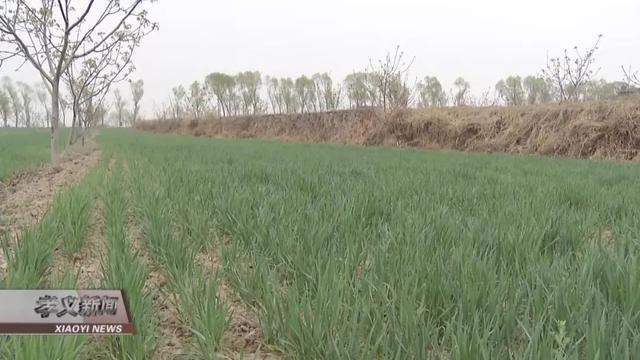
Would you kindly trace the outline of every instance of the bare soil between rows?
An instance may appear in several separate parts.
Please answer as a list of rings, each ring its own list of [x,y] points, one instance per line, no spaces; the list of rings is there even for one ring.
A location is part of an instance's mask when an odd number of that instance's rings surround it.
[[[46,165],[20,172],[4,183],[0,182],[0,234],[8,234],[10,243],[15,243],[21,231],[24,227],[36,225],[42,220],[50,207],[56,193],[62,189],[79,184],[98,164],[100,160],[100,150],[95,142],[90,141],[84,146],[78,145],[68,148],[62,156],[58,166]],[[2,251],[0,248],[0,279],[6,270],[6,262]]]

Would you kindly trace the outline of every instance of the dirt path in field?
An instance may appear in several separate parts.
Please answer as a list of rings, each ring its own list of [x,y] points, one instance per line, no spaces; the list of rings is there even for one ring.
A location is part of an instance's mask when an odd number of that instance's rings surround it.
[[[220,276],[218,296],[228,306],[230,317],[230,322],[223,338],[223,354],[230,359],[282,359],[282,354],[270,350],[263,338],[257,314],[246,305],[235,292],[229,282]],[[200,256],[198,260],[207,270],[213,273],[217,273],[222,265],[222,261],[216,248]]]
[[[58,166],[47,165],[22,172],[12,177],[5,183],[0,182],[0,234],[8,234],[11,243],[15,242],[20,232],[21,228],[39,223],[49,209],[55,194],[61,189],[78,184],[93,169],[98,165],[100,158],[100,152],[95,141],[89,140],[85,147],[75,145],[67,149],[62,156]],[[0,279],[6,269],[6,263],[1,248],[0,250]]]

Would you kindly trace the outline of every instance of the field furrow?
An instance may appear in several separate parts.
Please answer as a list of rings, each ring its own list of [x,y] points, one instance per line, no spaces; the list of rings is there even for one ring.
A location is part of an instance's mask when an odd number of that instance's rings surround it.
[[[55,167],[47,166],[23,172],[20,176],[12,178],[5,189],[0,188],[0,233],[6,233],[9,239],[15,239],[21,228],[39,223],[49,209],[55,194],[65,188],[79,184],[98,164],[100,157],[100,153],[95,143],[89,143],[87,147],[69,149],[62,162]],[[0,251],[0,277],[6,267],[4,257]]]
[[[277,359],[282,358],[282,354],[269,346],[265,341],[260,326],[259,319],[255,311],[242,301],[229,282],[226,278],[221,277],[219,281],[218,295],[221,301],[227,306],[229,313],[229,323],[222,339],[223,348],[223,352],[231,358],[260,359]],[[219,243],[216,247],[199,255],[198,262],[209,272],[219,274],[222,270],[222,261],[219,247],[224,245]]]

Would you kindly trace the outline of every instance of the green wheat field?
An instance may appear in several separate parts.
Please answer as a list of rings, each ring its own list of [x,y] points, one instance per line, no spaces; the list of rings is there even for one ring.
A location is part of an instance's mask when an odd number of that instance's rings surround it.
[[[167,281],[160,295],[173,295],[180,323],[188,330],[186,355],[191,358],[219,358],[224,351],[232,310],[219,296],[219,285],[225,282],[256,315],[268,352],[287,359],[631,359],[640,353],[640,170],[637,164],[553,158],[289,143],[252,140],[220,140],[142,133],[125,130],[101,130],[97,139],[103,156],[100,165],[81,184],[58,194],[47,217],[37,226],[25,230],[14,248],[6,245],[7,271],[0,284],[4,288],[74,288],[76,268],[70,267],[63,278],[50,272],[55,250],[72,257],[84,248],[92,212],[99,212],[103,245],[100,259],[103,275],[96,287],[125,289],[137,334],[131,337],[112,337],[98,341],[88,337],[0,337],[0,357],[15,359],[71,359],[78,358],[144,359],[157,356],[160,326],[154,308],[155,289],[148,285],[152,270],[161,273]],[[0,178],[47,160],[46,133],[0,134]],[[200,259],[214,252],[221,262],[214,268]],[[140,232],[142,244],[134,244],[133,226]]]

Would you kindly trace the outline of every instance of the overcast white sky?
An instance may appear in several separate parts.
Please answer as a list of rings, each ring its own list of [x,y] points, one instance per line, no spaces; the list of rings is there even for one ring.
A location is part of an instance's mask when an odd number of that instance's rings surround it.
[[[171,87],[180,84],[187,85],[214,71],[233,73],[246,70],[258,70],[265,74],[290,77],[327,71],[337,80],[341,80],[348,72],[365,69],[370,58],[380,58],[398,45],[415,61],[412,68],[413,78],[436,74],[447,89],[457,76],[463,76],[477,93],[491,87],[501,78],[511,74],[525,75],[539,72],[546,60],[546,54],[559,54],[565,48],[590,46],[599,34],[604,34],[596,64],[602,68],[599,75],[614,81],[621,78],[620,66],[631,64],[640,69],[640,0],[539,0],[535,1],[499,0],[387,0],[326,0],[320,1],[280,0],[261,1],[255,0],[217,1],[203,0],[160,0],[149,5],[151,18],[159,23],[161,29],[145,39],[135,58],[137,70],[134,77],[145,80],[144,111],[150,115],[154,103],[166,100]],[[25,71],[17,74],[5,68],[0,71],[15,78],[27,78],[35,81],[37,77]]]

